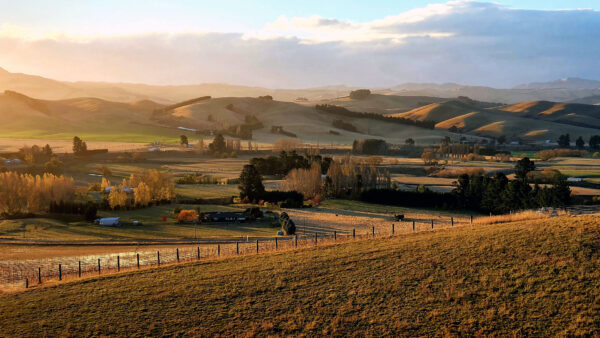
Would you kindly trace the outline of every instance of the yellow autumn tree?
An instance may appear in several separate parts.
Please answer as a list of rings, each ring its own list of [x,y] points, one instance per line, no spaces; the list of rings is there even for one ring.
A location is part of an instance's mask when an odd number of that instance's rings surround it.
[[[134,190],[134,202],[136,206],[147,206],[152,200],[150,189],[147,184],[143,183],[145,182],[140,182]]]
[[[113,187],[110,191],[108,198],[109,206],[113,209],[121,208],[126,206],[127,204],[127,193],[121,188]]]

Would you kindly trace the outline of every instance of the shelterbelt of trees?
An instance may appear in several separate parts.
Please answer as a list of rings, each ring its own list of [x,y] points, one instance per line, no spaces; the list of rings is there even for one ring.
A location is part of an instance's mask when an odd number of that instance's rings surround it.
[[[430,129],[435,129],[436,121],[421,121],[397,117],[387,116],[381,114],[365,112],[357,112],[351,111],[344,107],[334,105],[324,104],[322,105],[316,105],[315,107],[317,111],[323,112],[340,116],[354,118],[365,118],[383,121],[400,124],[413,126]]]

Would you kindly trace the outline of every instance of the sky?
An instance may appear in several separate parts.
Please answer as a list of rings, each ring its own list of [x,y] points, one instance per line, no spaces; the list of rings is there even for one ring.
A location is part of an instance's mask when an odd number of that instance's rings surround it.
[[[0,66],[12,72],[21,72],[72,81],[77,80],[163,84],[227,83],[278,88],[294,88],[341,84],[370,87],[388,87],[407,82],[451,82],[498,87],[510,87],[524,82],[545,81],[567,77],[600,78],[600,1],[584,0],[561,1],[551,0],[445,1],[425,0],[401,1],[384,0],[358,1],[321,0],[289,1],[271,0],[253,1],[231,0],[209,1],[146,1],[0,0]]]

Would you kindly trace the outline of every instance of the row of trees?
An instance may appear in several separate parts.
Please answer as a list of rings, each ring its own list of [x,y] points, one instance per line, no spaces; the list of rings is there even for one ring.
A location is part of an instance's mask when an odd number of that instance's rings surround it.
[[[74,201],[75,193],[73,179],[62,176],[56,176],[51,174],[47,174],[35,176],[27,174],[19,174],[15,172],[0,173],[0,214],[7,216],[48,211],[51,203],[68,203]]]
[[[340,116],[352,118],[364,118],[383,121],[405,125],[409,125],[424,128],[430,129],[434,129],[436,122],[434,121],[422,121],[390,116],[380,114],[376,113],[364,112],[357,112],[351,111],[344,107],[334,105],[325,104],[321,105],[316,105],[315,107],[317,111]]]
[[[567,148],[571,146],[571,139],[570,134],[566,133],[568,134],[563,134],[559,136],[557,142],[560,147]],[[589,138],[588,145],[591,150],[600,150],[600,135],[594,135]],[[585,149],[585,142],[583,137],[579,136],[575,142],[575,146],[579,149]]]
[[[323,157],[317,154],[313,155],[309,154],[300,155],[295,151],[288,152],[286,151],[281,151],[279,155],[280,156],[258,157],[250,159],[250,164],[254,166],[260,175],[269,175],[282,176],[287,175],[292,169],[309,169],[315,162],[319,164],[321,168],[320,171],[326,173],[332,160],[332,157]]]

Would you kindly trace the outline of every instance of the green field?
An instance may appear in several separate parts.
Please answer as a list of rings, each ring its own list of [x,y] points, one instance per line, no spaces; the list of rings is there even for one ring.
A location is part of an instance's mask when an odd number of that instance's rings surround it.
[[[77,241],[83,240],[92,241],[108,241],[119,240],[130,241],[141,240],[188,239],[213,237],[270,236],[275,236],[280,227],[272,227],[268,222],[224,224],[200,224],[196,226],[188,224],[176,224],[172,211],[177,205],[165,205],[157,207],[127,211],[99,212],[100,217],[121,217],[121,222],[125,225],[118,227],[109,227],[96,225],[84,222],[66,222],[44,218],[16,220],[0,220],[0,238],[31,240]],[[244,210],[239,208],[210,205],[193,206],[193,210],[199,207],[201,212],[214,211],[237,211]],[[142,225],[135,226],[130,224],[135,220],[140,221]],[[166,222],[160,221],[163,216],[168,217]],[[181,205],[182,208],[191,208],[191,206]]]
[[[600,224],[597,215],[554,219],[542,223],[534,221],[472,228],[466,227],[323,247],[189,264],[102,277],[0,297],[0,335],[17,336],[33,336],[82,335],[91,336],[204,335],[246,335],[425,336],[555,336],[594,336],[600,332],[600,254]]]
[[[395,214],[400,213],[407,213],[428,214],[438,216],[458,216],[467,217],[474,214],[473,212],[457,210],[441,210],[412,208],[395,206],[389,206],[378,204],[374,204],[358,201],[339,199],[330,199],[322,202],[319,208],[326,209],[333,209],[347,211],[351,211],[371,213]]]

